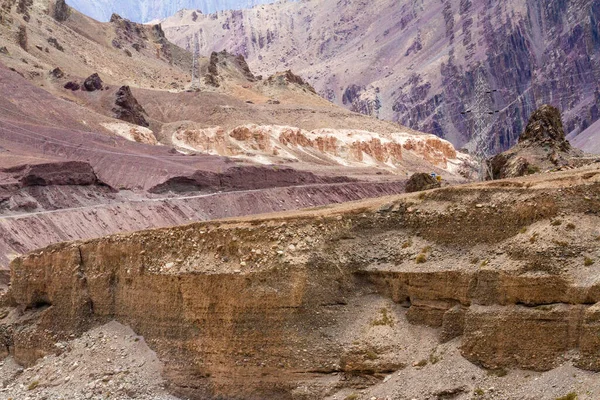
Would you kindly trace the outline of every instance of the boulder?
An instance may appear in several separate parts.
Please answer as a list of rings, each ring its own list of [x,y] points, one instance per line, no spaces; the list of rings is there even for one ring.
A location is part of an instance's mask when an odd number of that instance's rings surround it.
[[[89,77],[84,81],[82,90],[88,91],[91,92],[98,90],[102,90],[103,86],[103,83],[101,79],[97,73],[95,73]]]
[[[442,184],[429,174],[425,173],[416,173],[411,176],[406,185],[406,192],[409,193],[439,188]]]
[[[64,73],[61,69],[57,67],[50,72],[51,77],[55,78],[56,79],[60,79],[64,77]]]
[[[81,87],[79,83],[72,81],[68,81],[64,86],[64,88],[69,90],[76,91],[80,89]]]
[[[129,86],[123,86],[116,92],[116,97],[115,106],[112,111],[114,112],[115,118],[141,126],[147,127],[150,125],[145,118],[147,115],[144,109],[133,95]]]

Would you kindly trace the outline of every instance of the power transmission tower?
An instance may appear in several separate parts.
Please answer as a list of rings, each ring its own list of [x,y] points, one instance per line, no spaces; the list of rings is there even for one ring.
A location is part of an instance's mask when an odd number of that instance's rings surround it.
[[[490,138],[491,118],[500,111],[496,110],[492,110],[490,106],[491,95],[498,91],[495,89],[491,90],[484,76],[483,70],[479,70],[475,88],[475,97],[473,106],[460,114],[464,115],[469,114],[473,115],[474,125],[473,137],[471,141],[470,149],[475,159],[479,166],[479,179],[484,180],[492,175],[491,167],[488,165],[487,161],[490,156]]]

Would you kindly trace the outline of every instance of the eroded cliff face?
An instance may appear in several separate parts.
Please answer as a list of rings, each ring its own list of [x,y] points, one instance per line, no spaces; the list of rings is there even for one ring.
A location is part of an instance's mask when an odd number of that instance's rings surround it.
[[[355,111],[399,122],[414,129],[438,135],[459,147],[473,141],[476,129],[473,119],[460,114],[474,106],[476,97],[481,93],[485,109],[501,111],[486,120],[485,147],[492,152],[503,151],[515,145],[531,113],[542,104],[553,104],[564,114],[566,133],[576,136],[599,118],[598,55],[600,48],[600,6],[592,0],[508,1],[501,2],[458,0],[400,2],[391,0],[378,0],[374,2],[330,2],[318,0],[307,2],[290,2],[267,5],[249,10],[223,12],[212,15],[193,15],[191,11],[180,13],[162,22],[167,38],[189,49],[197,36],[201,54],[223,49],[246,56],[253,70],[264,74],[290,67],[305,78],[326,98]],[[483,83],[476,87],[480,75]]]
[[[283,160],[296,161],[328,165],[363,166],[372,166],[395,169],[403,167],[403,152],[407,152],[439,168],[451,170],[456,170],[468,157],[464,155],[462,161],[451,143],[432,135],[425,135],[407,132],[383,133],[346,129],[319,129],[308,131],[295,127],[248,124],[227,131],[221,127],[198,129],[182,127],[172,135],[172,143],[182,148],[217,155],[253,159],[268,164]]]
[[[581,368],[600,371],[599,285],[595,278],[599,264],[597,217],[600,212],[600,170],[590,167],[582,170],[519,181],[504,181],[454,188],[268,218],[198,224],[52,246],[13,261],[10,291],[2,300],[8,314],[1,322],[3,349],[28,366],[47,353],[56,351],[54,343],[114,319],[129,326],[144,338],[165,364],[165,374],[174,393],[196,398],[324,398],[325,394],[379,374],[398,370],[413,362],[403,336],[408,323],[435,328],[440,341],[459,340],[463,357],[486,368],[552,369],[568,359]],[[373,334],[385,332],[385,341]]]

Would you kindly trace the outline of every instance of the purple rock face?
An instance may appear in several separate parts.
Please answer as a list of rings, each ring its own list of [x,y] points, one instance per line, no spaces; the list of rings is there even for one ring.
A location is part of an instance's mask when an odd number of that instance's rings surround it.
[[[210,16],[181,13],[162,23],[167,38],[183,46],[190,43],[193,33],[202,36],[200,52],[205,54],[222,49],[245,56],[251,68],[267,74],[290,68],[305,79],[324,97],[355,111],[398,122],[409,127],[438,135],[461,147],[477,143],[490,154],[505,150],[516,144],[531,114],[544,103],[554,106],[561,112],[567,136],[573,139],[600,117],[600,2],[592,0],[508,0],[504,1],[442,0],[424,0],[416,2],[381,0],[376,7],[367,2],[331,2],[316,0],[283,5],[278,3],[251,10],[225,12]],[[474,113],[460,113],[473,109],[478,101],[485,115],[481,124],[477,123]]]

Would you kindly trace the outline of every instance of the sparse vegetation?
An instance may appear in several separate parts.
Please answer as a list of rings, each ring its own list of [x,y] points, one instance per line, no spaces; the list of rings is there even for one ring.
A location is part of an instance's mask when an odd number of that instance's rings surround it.
[[[36,389],[39,385],[39,380],[38,382],[37,380],[32,382],[28,385],[27,390],[29,390],[30,391]]]
[[[417,367],[423,367],[427,365],[428,364],[428,360],[424,359],[421,360],[414,365]]]
[[[527,231],[527,227],[522,227],[524,228],[521,228],[519,232],[522,234],[525,234]]]
[[[569,230],[574,230],[576,229],[576,225],[573,223],[569,223],[566,225],[566,229]]]
[[[534,233],[530,238],[529,240],[531,244],[532,244],[536,242],[538,237],[539,237],[539,234],[538,233]]]
[[[441,356],[438,355],[433,352],[429,355],[429,363],[433,365],[437,364],[440,360],[441,362]]]
[[[421,251],[421,253],[425,254],[430,252],[432,248],[431,246],[428,246],[424,247]]]
[[[480,265],[480,267],[484,267],[488,265],[489,265],[489,261],[490,260],[486,259],[482,261]]]
[[[578,397],[576,393],[575,392],[571,392],[564,396],[555,399],[558,400],[577,400]]]
[[[484,394],[484,390],[480,388],[477,388],[474,390],[474,394],[477,396],[483,396]]]
[[[343,400],[357,400],[359,397],[359,395],[355,393],[349,395]]]
[[[470,259],[470,263],[476,265],[474,264],[478,264],[480,260],[478,257],[474,257]]]
[[[390,316],[389,311],[387,308],[383,308],[379,311],[381,315],[376,319],[371,322],[372,327],[373,326],[388,326],[393,327],[394,325],[394,321],[392,317]]]
[[[487,371],[487,375],[490,376],[503,377],[507,376],[508,373],[507,370],[500,368],[502,369],[497,369],[489,370]]]
[[[424,254],[422,253],[418,255],[415,260],[417,264],[421,264],[426,262],[427,260],[427,256]]]
[[[585,257],[584,260],[584,265],[587,266],[592,266],[595,262],[594,260],[589,257]]]
[[[405,249],[411,247],[413,243],[412,244],[412,240],[408,239],[410,240],[405,241],[402,245],[402,248]]]
[[[552,220],[551,223],[552,226],[560,226],[562,223],[562,221],[558,219],[554,219],[556,220]]]

